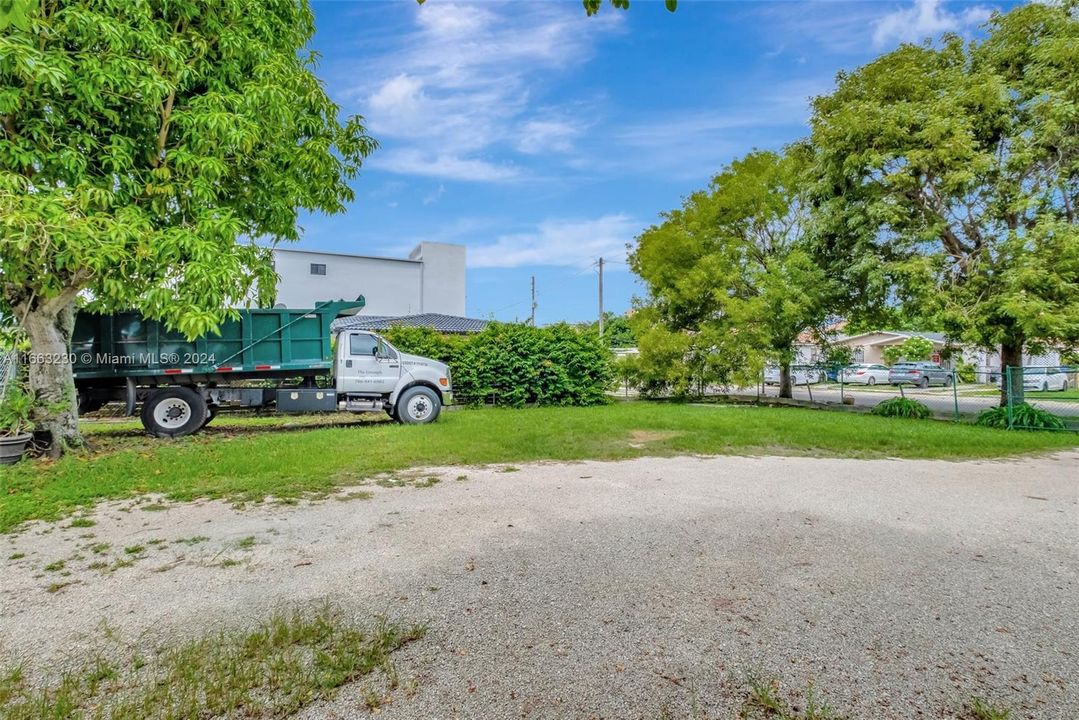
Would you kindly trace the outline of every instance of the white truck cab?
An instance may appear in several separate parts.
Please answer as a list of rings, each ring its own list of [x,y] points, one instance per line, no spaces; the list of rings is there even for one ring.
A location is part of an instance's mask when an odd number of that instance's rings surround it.
[[[360,330],[342,330],[337,337],[335,365],[335,383],[338,397],[344,404],[343,409],[359,412],[384,408],[393,418],[405,423],[426,423],[437,419],[443,405],[452,403],[452,391],[449,367],[445,364],[431,359],[400,352],[383,338],[372,332]]]

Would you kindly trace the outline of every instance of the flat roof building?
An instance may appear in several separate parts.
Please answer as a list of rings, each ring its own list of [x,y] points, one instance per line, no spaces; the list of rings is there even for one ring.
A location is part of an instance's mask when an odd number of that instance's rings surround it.
[[[422,242],[405,258],[390,258],[284,248],[273,249],[275,269],[279,276],[277,287],[277,303],[288,308],[310,308],[318,301],[336,299],[353,299],[362,294],[367,304],[361,314],[375,316],[400,316],[434,313],[456,316],[465,316],[465,246],[445,243]]]

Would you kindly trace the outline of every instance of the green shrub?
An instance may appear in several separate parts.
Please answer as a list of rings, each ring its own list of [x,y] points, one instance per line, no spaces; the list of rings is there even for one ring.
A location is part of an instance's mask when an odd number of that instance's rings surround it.
[[[628,389],[640,387],[641,379],[641,369],[639,356],[634,354],[627,354],[614,359],[612,368],[615,380],[612,389],[619,390],[623,390],[628,394]]]
[[[977,382],[977,375],[975,363],[970,362],[959,362],[956,366],[955,371],[959,381],[965,383],[973,383]]]
[[[926,419],[932,417],[932,411],[923,403],[903,397],[896,397],[881,402],[872,409],[871,413],[878,416],[887,417],[921,419]]]
[[[465,336],[442,334],[433,329],[425,327],[395,326],[384,333],[387,340],[398,349],[404,352],[438,360],[452,366],[455,362],[458,354],[469,338]]]
[[[1012,429],[1029,429],[1062,430],[1066,429],[1066,425],[1062,418],[1027,403],[1022,403],[1012,407]],[[983,411],[976,420],[975,425],[1004,429],[1009,428],[1008,417],[1008,409],[1004,407],[996,407]]]
[[[401,351],[437,359],[450,365],[456,400],[471,404],[492,402],[498,405],[519,407],[528,404],[551,405],[593,405],[605,402],[614,377],[611,352],[596,333],[561,324],[540,328],[516,324],[491,323],[483,332],[469,336],[445,336],[427,328],[397,327],[386,333],[387,339]]]
[[[31,431],[35,428],[32,420],[33,402],[33,396],[22,387],[19,378],[15,378],[8,388],[5,396],[0,399],[0,436],[17,436]]]
[[[888,365],[892,365],[901,360],[912,361],[928,360],[934,348],[933,342],[921,336],[913,336],[908,338],[900,344],[886,347],[882,352],[883,359]]]

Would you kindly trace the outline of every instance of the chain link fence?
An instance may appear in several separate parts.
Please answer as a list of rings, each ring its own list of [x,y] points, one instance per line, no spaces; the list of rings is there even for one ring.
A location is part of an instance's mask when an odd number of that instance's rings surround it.
[[[7,395],[7,389],[10,383],[14,382],[18,371],[18,352],[13,350],[8,352],[0,351],[0,403]]]
[[[1054,429],[1079,431],[1079,366],[1017,366],[1006,368],[1001,378],[1000,387],[1003,395],[1007,426],[1016,429]],[[1046,427],[1044,418],[1039,418],[1037,413],[1030,412],[1031,407],[1061,419],[1063,427]]]
[[[889,367],[882,364],[863,364],[846,366],[814,364],[791,366],[792,398],[818,405],[841,405],[870,410],[880,403],[894,397],[902,397],[922,403],[938,417],[973,423],[983,411],[1003,407],[1007,410],[1008,427],[1025,428],[1024,414],[1016,410],[1023,402],[1060,418],[1066,429],[1079,430],[1079,368],[1066,366],[1031,366],[1001,370],[965,367],[947,368],[927,363],[912,363]],[[717,392],[742,396],[753,395],[761,399],[778,398],[780,393],[780,374],[778,368],[765,368],[756,388],[716,388]]]

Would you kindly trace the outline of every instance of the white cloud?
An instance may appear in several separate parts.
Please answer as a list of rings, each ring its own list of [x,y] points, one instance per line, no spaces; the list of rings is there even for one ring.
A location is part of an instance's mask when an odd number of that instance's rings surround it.
[[[450,2],[431,2],[415,8],[415,30],[401,37],[398,47],[366,68],[365,78],[345,93],[361,109],[373,134],[388,141],[389,150],[372,157],[372,164],[395,172],[483,182],[502,182],[519,177],[520,169],[492,163],[484,156],[503,149],[527,154],[571,152],[576,130],[555,110],[546,107],[542,113],[532,107],[543,91],[545,78],[590,57],[595,37],[618,27],[622,21],[615,12],[584,22],[576,8],[560,3],[460,4]]]
[[[880,18],[874,24],[873,43],[878,48],[894,42],[919,42],[927,38],[935,38],[945,32],[966,32],[975,28],[988,20],[993,10],[982,5],[968,6],[957,12],[953,12],[943,7],[941,0],[915,0],[912,6],[898,9]]]
[[[641,225],[625,214],[609,214],[593,220],[572,220],[560,219],[543,221],[534,231],[502,235],[492,244],[469,246],[468,263],[471,267],[482,268],[497,267],[501,268],[531,265],[544,265],[586,267],[599,257],[624,263],[628,245],[640,231]]]
[[[816,48],[832,53],[863,55],[870,46],[880,49],[902,42],[919,42],[928,37],[934,38],[943,32],[970,33],[990,16],[992,7],[965,2],[959,10],[951,11],[942,0],[915,0],[901,3],[863,2],[796,2],[762,3],[754,10],[758,28],[768,42],[774,44],[787,43],[790,50],[796,52],[802,48],[798,40],[808,41]]]
[[[440,183],[436,190],[425,196],[422,202],[426,206],[438,202],[445,193],[446,191],[445,186]]]
[[[527,154],[554,153],[570,153],[573,149],[573,141],[581,132],[581,127],[566,121],[558,120],[531,120],[522,124],[518,131],[517,149],[521,152]]]
[[[370,166],[397,173],[456,180],[484,182],[504,182],[513,180],[519,176],[519,170],[515,166],[504,164],[496,164],[483,159],[462,157],[454,154],[441,154],[427,153],[418,149],[384,150],[369,162]]]

